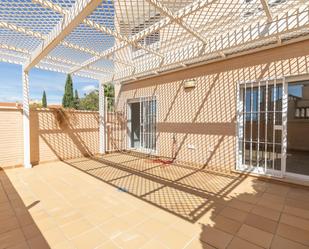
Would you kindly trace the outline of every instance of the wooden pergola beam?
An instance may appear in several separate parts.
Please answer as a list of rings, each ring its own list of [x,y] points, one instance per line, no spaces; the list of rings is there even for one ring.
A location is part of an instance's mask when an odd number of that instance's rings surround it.
[[[54,28],[47,36],[40,46],[37,47],[31,55],[28,63],[24,66],[24,70],[28,71],[37,64],[50,52],[59,44],[60,44],[67,35],[71,33],[72,30],[76,27],[93,11],[98,7],[102,0],[77,0],[68,12],[63,18]]]
[[[263,7],[265,13],[267,17],[267,19],[269,22],[273,21],[272,13],[271,13],[268,2],[265,0],[260,0]]]

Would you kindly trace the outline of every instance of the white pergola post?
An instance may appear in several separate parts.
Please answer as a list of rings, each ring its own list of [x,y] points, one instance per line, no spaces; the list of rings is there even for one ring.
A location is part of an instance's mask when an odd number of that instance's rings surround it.
[[[23,130],[24,150],[24,167],[27,168],[32,168],[30,156],[30,120],[29,99],[29,77],[28,72],[23,70],[22,68],[22,73],[23,93]]]
[[[99,84],[99,137],[100,135],[99,144],[99,152],[100,154],[104,154],[106,151],[106,132],[105,123],[106,119],[104,118],[106,117],[105,100],[104,85],[101,81]]]

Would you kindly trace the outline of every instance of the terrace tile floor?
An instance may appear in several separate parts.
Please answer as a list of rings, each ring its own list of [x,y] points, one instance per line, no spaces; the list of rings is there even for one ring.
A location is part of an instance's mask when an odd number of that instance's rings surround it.
[[[115,153],[95,158],[82,158],[39,165],[30,170],[19,168],[0,171],[0,248],[37,249],[51,248],[62,249],[94,249],[122,248],[127,249],[171,248],[202,249],[224,248],[233,249],[259,249],[263,248],[284,249],[302,249],[309,248],[309,193],[307,189],[291,185],[283,185],[237,174],[213,172],[181,165],[166,165],[149,158],[128,154]]]

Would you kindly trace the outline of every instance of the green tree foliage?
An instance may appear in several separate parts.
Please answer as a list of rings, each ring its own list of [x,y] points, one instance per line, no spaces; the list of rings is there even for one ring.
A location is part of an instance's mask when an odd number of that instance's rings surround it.
[[[98,90],[94,90],[89,93],[84,95],[84,97],[80,99],[80,108],[81,110],[85,110],[98,111],[99,109],[99,94]]]
[[[73,82],[70,74],[68,74],[66,79],[65,90],[62,102],[62,106],[65,108],[74,108],[74,103],[73,86]]]
[[[104,84],[104,89],[105,97],[114,98],[114,86],[111,84],[106,84],[105,86]]]
[[[77,89],[75,89],[74,102],[74,108],[78,110],[79,108],[80,110],[80,101]]]
[[[35,103],[30,103],[29,105],[30,109],[34,109],[34,110],[38,108],[42,108],[43,107],[41,103],[37,103],[33,102]]]
[[[80,99],[79,104],[79,109],[84,110],[98,111],[99,109],[99,92],[98,90],[94,90],[84,95],[84,97]],[[112,111],[111,110],[113,109],[114,97],[114,87],[112,84],[108,84],[104,86],[104,92],[105,96],[107,99],[108,110]]]
[[[114,107],[114,98],[115,94],[114,92],[114,88],[113,84],[108,84],[104,85],[104,91],[105,97],[107,100],[107,107],[108,111],[112,111]]]
[[[43,108],[47,108],[47,102],[46,93],[44,89],[42,99],[42,106]]]

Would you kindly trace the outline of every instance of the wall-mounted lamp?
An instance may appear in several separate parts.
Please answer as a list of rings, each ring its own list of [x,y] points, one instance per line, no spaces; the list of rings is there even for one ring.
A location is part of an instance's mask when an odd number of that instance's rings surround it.
[[[183,85],[184,89],[191,89],[195,88],[196,84],[196,79],[191,79],[187,80],[184,80]]]

